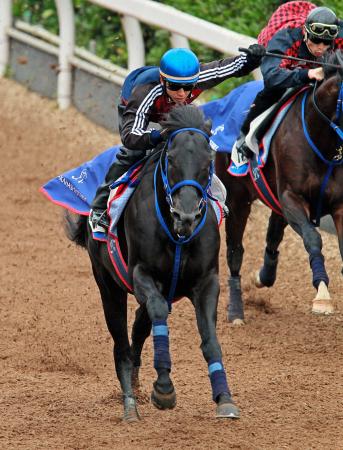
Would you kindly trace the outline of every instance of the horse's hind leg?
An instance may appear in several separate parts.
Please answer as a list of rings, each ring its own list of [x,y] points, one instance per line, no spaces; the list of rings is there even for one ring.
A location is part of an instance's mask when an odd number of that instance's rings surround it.
[[[312,312],[318,314],[330,314],[334,312],[333,304],[328,290],[329,278],[326,271],[324,263],[324,257],[322,253],[322,241],[321,236],[310,221],[304,204],[293,192],[286,191],[281,194],[280,200],[284,214],[290,226],[302,237],[305,248],[309,255],[309,259],[313,277],[312,283],[317,291],[317,295],[313,301]]]
[[[273,286],[275,282],[278,263],[278,257],[279,253],[278,248],[284,236],[284,230],[287,225],[287,223],[282,216],[281,216],[272,211],[269,222],[266,239],[266,245],[263,265],[258,273],[256,273],[254,281],[256,286],[260,288],[263,287],[269,287]]]
[[[134,324],[132,330],[132,337],[131,352],[133,364],[132,381],[132,385],[135,390],[139,388],[139,369],[141,365],[141,354],[144,344],[145,340],[149,337],[151,330],[152,324],[147,311],[145,305],[141,305],[136,311]]]
[[[133,367],[127,328],[127,295],[115,282],[109,273],[103,268],[96,267],[93,263],[93,273],[100,291],[101,295],[106,323],[114,342],[113,352],[116,372],[120,383],[123,395],[124,411],[123,420],[130,422],[135,421],[139,419],[136,403],[132,388],[132,371]]]
[[[229,215],[225,222],[226,232],[227,254],[227,261],[230,273],[228,283],[229,287],[228,320],[234,325],[242,325],[244,322],[244,309],[242,297],[241,282],[240,272],[243,260],[244,248],[242,242],[244,232],[249,214],[251,210],[251,205],[250,198],[246,198],[242,195],[237,195],[233,190],[230,193]]]

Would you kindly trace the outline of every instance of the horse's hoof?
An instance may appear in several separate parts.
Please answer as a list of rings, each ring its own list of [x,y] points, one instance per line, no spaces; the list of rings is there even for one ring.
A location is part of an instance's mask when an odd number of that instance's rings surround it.
[[[163,394],[159,392],[154,388],[153,389],[151,395],[151,401],[153,405],[157,408],[162,410],[167,409],[173,409],[176,405],[176,395],[175,390],[168,394]]]
[[[239,419],[240,417],[240,412],[238,408],[235,404],[231,403],[224,403],[219,405],[218,405],[216,409],[216,418],[222,418]]]
[[[312,313],[317,314],[329,315],[334,313],[334,306],[333,301],[332,301],[326,284],[322,281],[319,284],[316,297],[313,301],[312,309]]]
[[[333,302],[331,299],[327,300],[315,300],[317,299],[313,300],[312,311],[313,314],[328,315],[333,314],[334,312],[334,307]]]
[[[244,320],[239,318],[236,318],[229,322],[233,325],[233,326],[238,327],[244,326],[245,324]]]
[[[258,288],[262,288],[265,287],[263,283],[261,282],[260,278],[259,271],[256,271],[255,274],[252,275],[252,282],[254,286]]]
[[[131,397],[125,397],[124,400],[124,410],[123,421],[128,422],[128,423],[135,422],[140,420],[140,417],[137,409],[136,402],[135,398]]]

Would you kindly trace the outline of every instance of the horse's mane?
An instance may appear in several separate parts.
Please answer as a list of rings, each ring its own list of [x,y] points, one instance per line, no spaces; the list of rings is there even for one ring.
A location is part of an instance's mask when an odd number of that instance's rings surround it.
[[[343,51],[339,49],[338,49],[334,52],[329,52],[325,53],[323,58],[323,62],[339,65],[342,68],[338,69],[332,67],[324,66],[323,65],[325,79],[327,79],[336,74],[339,76],[341,81],[343,80]]]
[[[163,128],[167,128],[170,133],[181,128],[196,128],[201,130],[209,134],[211,129],[211,121],[205,121],[204,115],[202,111],[194,105],[181,105],[183,106],[178,106],[172,109],[162,122],[161,124]]]

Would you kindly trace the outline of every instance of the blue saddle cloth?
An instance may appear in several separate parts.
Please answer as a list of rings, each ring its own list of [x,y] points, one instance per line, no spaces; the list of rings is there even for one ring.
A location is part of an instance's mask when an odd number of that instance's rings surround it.
[[[40,191],[51,201],[75,213],[83,215],[89,215],[90,210],[90,206],[95,196],[96,191],[98,187],[104,180],[110,165],[115,161],[117,152],[119,151],[120,146],[118,145],[108,149],[101,153],[91,160],[84,163],[80,166],[66,172],[49,181],[40,188]]]
[[[201,106],[206,118],[212,119],[212,135],[210,139],[211,145],[213,149],[219,152],[226,152],[231,153],[232,147],[238,136],[241,128],[251,104],[255,98],[258,92],[262,90],[264,86],[263,81],[252,81],[239,86],[232,90],[229,94],[222,98],[208,103]]]

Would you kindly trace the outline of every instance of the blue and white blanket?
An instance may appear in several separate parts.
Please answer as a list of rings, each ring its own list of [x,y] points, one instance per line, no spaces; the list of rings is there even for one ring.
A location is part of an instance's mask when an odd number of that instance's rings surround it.
[[[252,81],[239,86],[232,90],[229,94],[222,98],[205,104],[200,107],[204,112],[206,118],[212,119],[212,135],[210,139],[211,145],[213,149],[219,152],[226,152],[231,153],[232,147],[238,136],[242,125],[249,109],[258,92],[263,89],[263,81]]]
[[[54,178],[41,187],[40,190],[49,200],[75,213],[83,215],[89,215],[90,210],[90,206],[95,196],[97,188],[104,180],[110,165],[115,161],[117,152],[121,146],[117,145],[104,151],[91,160]]]

